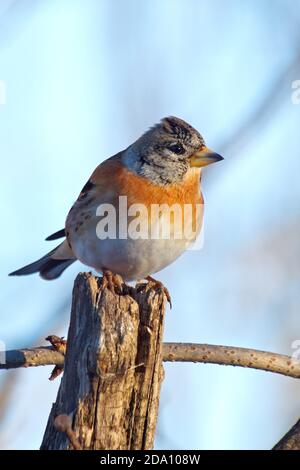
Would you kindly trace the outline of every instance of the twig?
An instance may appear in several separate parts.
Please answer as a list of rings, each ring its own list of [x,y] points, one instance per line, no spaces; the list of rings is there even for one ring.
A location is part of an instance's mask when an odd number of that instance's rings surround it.
[[[61,432],[66,434],[68,438],[74,449],[75,450],[82,450],[82,447],[79,442],[77,438],[75,433],[72,428],[72,424],[71,420],[69,416],[64,414],[59,414],[54,421],[54,425],[57,430]]]
[[[55,335],[50,335],[45,338],[45,340],[50,342],[55,351],[57,351],[65,355],[67,346],[67,341],[63,338],[65,337],[59,337]]]
[[[251,368],[272,372],[295,378],[300,378],[300,361],[286,355],[252,349],[226,346],[204,344],[182,343],[163,343],[163,361],[168,362],[184,362],[207,363],[223,365],[227,365]],[[0,369],[11,369],[19,367],[26,367],[48,365],[55,365],[62,368],[64,363],[64,355],[56,351],[50,347],[40,347],[40,348],[6,351],[6,362],[0,365]]]
[[[46,341],[49,341],[52,346],[54,350],[64,355],[66,354],[67,342],[64,338],[65,337],[59,337],[55,335],[51,335],[46,337]],[[56,365],[52,371],[51,372],[49,379],[51,381],[55,380],[63,371],[63,367]]]
[[[273,450],[300,450],[300,418],[297,422],[274,447]]]

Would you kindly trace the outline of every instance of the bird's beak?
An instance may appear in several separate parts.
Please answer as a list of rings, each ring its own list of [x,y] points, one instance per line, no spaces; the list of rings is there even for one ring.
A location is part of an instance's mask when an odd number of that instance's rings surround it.
[[[190,166],[193,167],[203,167],[219,161],[223,160],[222,156],[214,152],[208,148],[207,147],[203,147],[200,151],[195,152],[189,159]]]

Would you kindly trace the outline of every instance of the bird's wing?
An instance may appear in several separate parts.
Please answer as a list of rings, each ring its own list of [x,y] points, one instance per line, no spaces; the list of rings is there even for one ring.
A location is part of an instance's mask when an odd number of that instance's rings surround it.
[[[65,231],[65,229],[62,229],[52,234],[45,239],[46,241],[50,241],[65,237],[66,236]]]
[[[118,200],[119,196],[127,196],[129,206],[136,203],[141,203],[147,206],[166,203],[170,205],[177,203],[182,204],[189,204],[203,203],[202,195],[200,190],[199,183],[200,173],[199,169],[190,169],[184,181],[177,183],[168,185],[163,188],[149,180],[134,173],[125,166],[122,161],[122,151],[120,153],[106,160],[95,169],[90,178],[81,191],[77,200],[73,206],[69,214],[83,209],[87,206],[97,205],[104,203],[118,204]]]

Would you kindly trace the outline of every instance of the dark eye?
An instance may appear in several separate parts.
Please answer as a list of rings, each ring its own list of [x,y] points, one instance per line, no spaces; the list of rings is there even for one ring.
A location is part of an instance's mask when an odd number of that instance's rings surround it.
[[[182,154],[186,151],[185,150],[182,145],[178,143],[174,143],[169,146],[169,148],[173,153],[178,154]]]

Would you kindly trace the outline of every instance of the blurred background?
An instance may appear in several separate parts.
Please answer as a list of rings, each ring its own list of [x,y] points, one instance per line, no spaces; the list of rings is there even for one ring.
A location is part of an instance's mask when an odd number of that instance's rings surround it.
[[[204,135],[208,145],[225,157],[224,162],[204,171],[203,188],[206,203],[204,245],[202,251],[190,251],[158,275],[171,291],[174,308],[166,314],[165,341],[201,342],[248,347],[290,354],[300,336],[300,183],[300,107],[292,98],[293,82],[300,79],[300,0],[128,0],[0,0],[0,189],[1,211],[0,252],[0,296],[1,316],[0,339],[8,349],[44,344],[48,334],[67,335],[72,285],[77,272],[86,268],[76,262],[57,282],[45,282],[37,276],[8,278],[8,273],[38,258],[55,246],[43,239],[63,226],[67,212],[96,165],[109,156],[126,147],[150,126],[166,115],[175,115],[188,121]],[[213,365],[187,364],[165,364],[156,449],[266,449],[272,447],[300,416],[300,383],[294,379],[258,371]],[[5,449],[35,449],[39,447],[52,403],[55,399],[60,380],[48,382],[51,367],[15,371],[0,371],[0,448]]]

